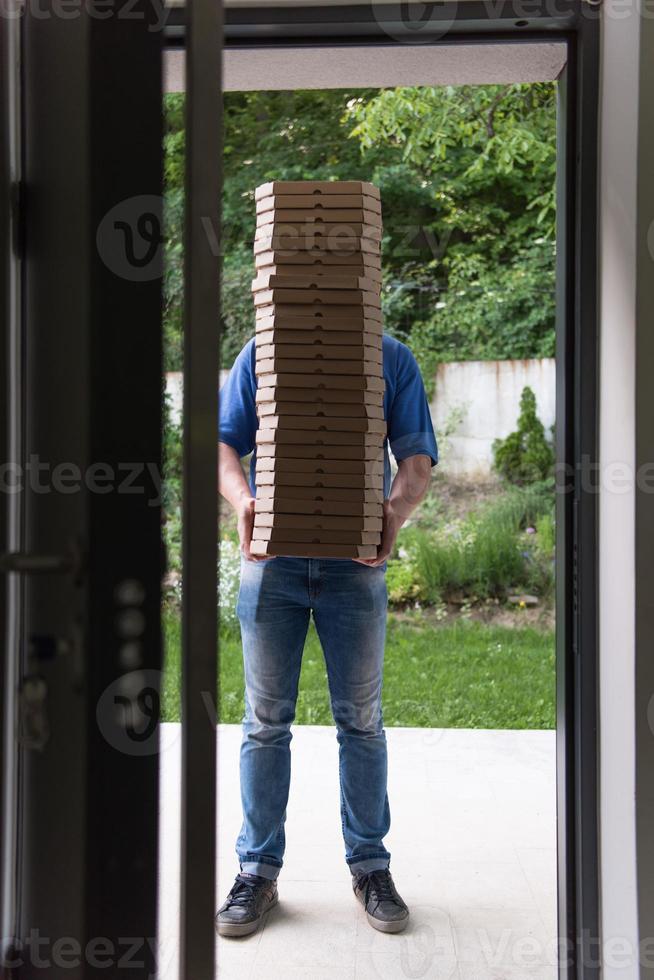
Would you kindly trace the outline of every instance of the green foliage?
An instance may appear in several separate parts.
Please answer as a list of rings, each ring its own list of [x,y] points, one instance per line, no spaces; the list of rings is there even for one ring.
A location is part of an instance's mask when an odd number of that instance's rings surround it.
[[[386,579],[389,602],[392,605],[402,606],[421,597],[421,586],[418,580],[416,567],[413,562],[405,559],[391,558],[387,563]]]
[[[509,590],[528,587],[542,597],[550,594],[552,574],[552,552],[543,551],[525,530],[551,514],[552,490],[548,484],[513,489],[464,519],[441,523],[429,531],[411,527],[402,533],[400,541],[406,556],[406,565],[415,576],[416,586],[413,594],[405,588],[403,602],[416,596],[429,603],[437,603],[454,596],[474,599],[505,598]],[[399,575],[395,572],[394,587],[398,587]]]
[[[254,187],[271,179],[362,179],[375,181],[381,189],[384,221],[382,300],[386,331],[411,344],[428,380],[438,361],[471,358],[539,357],[553,354],[554,318],[555,85],[541,83],[528,85],[280,92],[225,93],[224,132],[222,363],[226,367],[254,329],[250,283],[253,267],[251,252],[255,224]],[[182,234],[184,161],[183,96],[172,94],[165,99],[166,254],[165,279],[166,367],[181,368]]]
[[[501,596],[524,577],[524,560],[517,534],[489,519],[470,519],[462,525],[454,524],[440,530],[433,536],[422,536],[417,540],[416,561],[419,576],[427,596],[432,601],[438,601],[458,592],[477,598]]]
[[[163,470],[162,495],[164,522],[163,529],[163,537],[165,545],[167,570],[176,575],[181,574],[182,518],[182,440],[181,427],[174,421],[169,397],[165,394],[164,403],[163,453]],[[178,600],[180,597],[178,593],[174,593],[174,599]]]
[[[544,427],[537,415],[535,394],[527,385],[522,391],[517,430],[503,439],[498,439],[493,442],[494,465],[496,471],[508,481],[518,485],[546,479],[551,476],[554,462],[553,448],[546,438]]]
[[[553,514],[547,511],[541,515],[536,522],[536,534],[535,545],[537,553],[545,558],[553,558],[555,547],[555,526]]]
[[[164,102],[164,314],[164,350],[165,366],[168,371],[181,370],[183,366],[182,339],[183,292],[184,151],[185,147],[184,116],[184,95],[177,93],[166,95]]]
[[[431,260],[425,264],[415,256],[422,277],[438,284],[439,295],[426,314],[414,304],[413,321],[407,331],[410,344],[416,347],[426,369],[431,366],[425,355],[438,360],[551,356],[554,343],[554,248],[556,141],[555,136],[555,86],[549,84],[387,89],[373,99],[356,103],[350,110],[358,122],[354,132],[362,140],[364,148],[386,142],[400,150],[409,173],[416,174],[426,194],[428,207],[420,219],[421,234],[432,246]]]

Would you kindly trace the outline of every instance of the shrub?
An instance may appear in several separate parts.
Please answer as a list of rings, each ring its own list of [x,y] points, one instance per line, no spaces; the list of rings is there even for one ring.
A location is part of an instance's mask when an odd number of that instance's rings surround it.
[[[535,523],[536,534],[535,539],[535,547],[540,556],[546,559],[552,559],[555,549],[555,525],[553,516],[551,512],[544,512]]]
[[[238,633],[239,626],[236,607],[240,581],[240,550],[238,541],[230,537],[225,537],[220,540],[218,567],[219,622],[221,631],[229,633]]]
[[[398,559],[390,558],[387,563],[386,580],[389,602],[393,605],[401,605],[412,602],[419,598],[421,593],[421,587],[414,562],[409,559]]]
[[[498,439],[493,442],[494,466],[497,472],[511,483],[522,485],[545,479],[551,476],[554,462],[554,453],[551,445],[546,439],[544,426],[538,418],[536,410],[536,399],[532,390],[527,386],[522,390],[518,428],[504,440]]]
[[[551,512],[552,507],[553,487],[552,481],[543,481],[522,487],[511,487],[500,499],[486,507],[483,513],[497,524],[508,526],[515,530],[524,529],[529,526],[536,526],[542,516]]]
[[[489,507],[488,512],[466,521],[449,524],[432,535],[422,535],[416,541],[416,564],[419,578],[430,601],[437,601],[447,595],[459,590],[479,598],[500,595],[524,576],[524,561],[517,530],[508,523],[495,522]]]
[[[476,515],[443,525],[430,535],[415,529],[403,539],[403,543],[409,556],[409,567],[414,566],[421,595],[429,602],[439,601],[458,592],[474,598],[503,597],[509,589],[525,586],[540,595],[550,594],[553,581],[553,547],[552,494],[550,484],[542,483],[527,487],[511,489],[499,500],[482,508]],[[539,529],[527,546],[525,528],[535,525]]]

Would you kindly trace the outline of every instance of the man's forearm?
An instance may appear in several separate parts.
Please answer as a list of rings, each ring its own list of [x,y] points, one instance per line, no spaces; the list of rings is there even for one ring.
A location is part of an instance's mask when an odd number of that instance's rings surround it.
[[[398,524],[398,529],[409,517],[426,495],[430,483],[432,466],[430,456],[419,454],[400,461],[396,475],[393,481],[389,496],[387,509]]]
[[[398,469],[392,485],[389,497],[384,503],[382,539],[376,559],[354,559],[360,563],[372,566],[380,566],[392,552],[399,530],[426,494],[431,477],[431,457],[420,453],[399,462]]]
[[[237,517],[237,527],[241,549],[246,558],[251,561],[264,560],[253,555],[250,548],[253,530],[255,503],[250,487],[246,479],[238,453],[229,445],[219,442],[219,468],[218,472],[220,492],[235,509]]]
[[[252,494],[244,473],[238,452],[226,443],[219,442],[219,491],[238,512],[244,501],[252,499]]]

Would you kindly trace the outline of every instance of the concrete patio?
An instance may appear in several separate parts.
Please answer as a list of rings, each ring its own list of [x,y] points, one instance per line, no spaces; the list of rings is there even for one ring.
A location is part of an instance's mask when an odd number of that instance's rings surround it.
[[[220,939],[217,948],[217,975],[223,980],[390,980],[406,978],[438,980],[556,980],[555,732],[387,728],[392,828],[385,842],[392,855],[391,867],[397,887],[411,908],[411,924],[402,935],[383,935],[371,929],[352,894],[340,833],[336,737],[332,727],[296,726],[292,743],[293,777],[287,823],[287,854],[279,882],[280,902],[258,934],[244,940]],[[162,773],[160,913],[160,980],[177,980],[178,958],[180,725],[162,725]],[[233,847],[240,824],[238,777],[239,725],[221,725],[218,732],[219,772],[218,869],[219,902],[223,900],[239,868]]]

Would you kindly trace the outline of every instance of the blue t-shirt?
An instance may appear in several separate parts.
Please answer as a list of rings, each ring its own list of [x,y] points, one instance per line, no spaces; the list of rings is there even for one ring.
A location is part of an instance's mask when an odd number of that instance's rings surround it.
[[[438,460],[438,451],[425,390],[416,360],[407,346],[388,335],[384,335],[382,348],[385,385],[384,404],[384,416],[387,423],[387,436],[384,441],[384,496],[388,497],[391,484],[391,468],[388,452],[389,446],[397,462],[413,455],[422,454],[430,457],[434,466]],[[256,493],[255,477],[256,451],[255,437],[258,426],[256,403],[257,378],[255,372],[255,343],[253,338],[244,347],[237,357],[227,379],[221,389],[219,399],[219,440],[233,447],[241,457],[253,453],[250,465],[250,486],[254,497]]]

